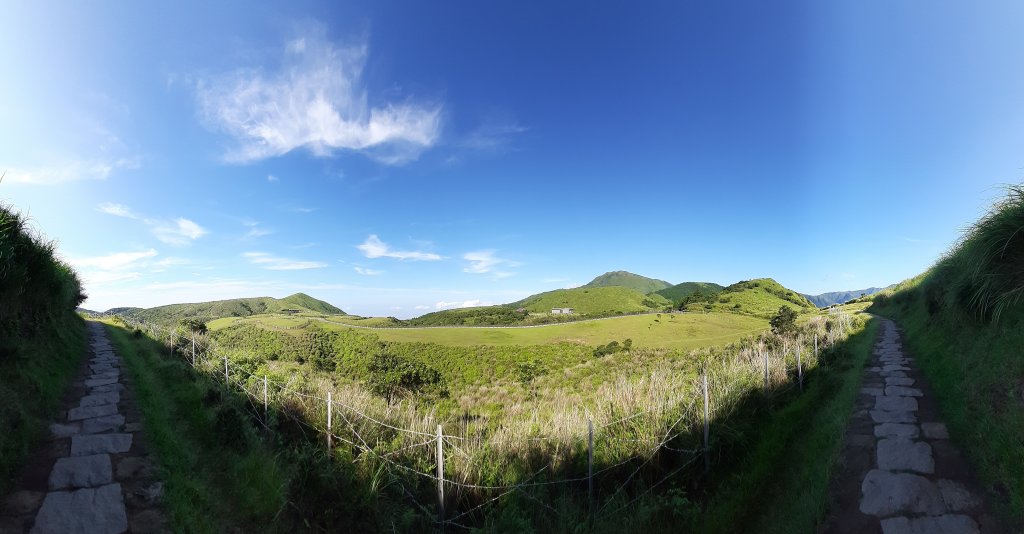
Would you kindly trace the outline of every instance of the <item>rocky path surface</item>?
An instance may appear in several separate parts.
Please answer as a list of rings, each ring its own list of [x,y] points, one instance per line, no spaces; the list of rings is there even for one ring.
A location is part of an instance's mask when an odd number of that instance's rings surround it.
[[[1002,531],[986,510],[965,461],[951,441],[923,377],[911,358],[905,354],[898,329],[892,321],[882,319],[879,337],[874,350],[872,366],[867,369],[856,407],[845,436],[840,471],[833,482],[833,510],[823,531],[840,533],[931,534],[960,534]]]
[[[107,338],[101,324],[89,322],[91,359],[84,365],[76,382],[64,399],[66,409],[61,420],[50,425],[51,439],[30,458],[15,484],[15,490],[0,503],[0,532],[78,533],[169,532],[166,514],[160,505],[162,486],[155,478],[155,464],[146,454],[139,411],[135,405],[130,382],[120,369],[121,361]]]

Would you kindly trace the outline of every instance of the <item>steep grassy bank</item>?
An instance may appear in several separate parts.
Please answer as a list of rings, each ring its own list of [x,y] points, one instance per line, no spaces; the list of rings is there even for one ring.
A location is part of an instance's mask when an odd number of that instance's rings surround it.
[[[939,402],[952,437],[969,458],[989,496],[989,503],[1014,529],[1024,528],[1024,423],[1024,319],[1024,209],[1024,188],[1011,186],[1007,196],[967,232],[959,243],[929,271],[875,297],[870,311],[895,319],[906,332],[906,344],[926,375]]]
[[[0,206],[0,430],[0,494],[6,490],[14,471],[45,432],[46,423],[58,408],[61,395],[74,374],[85,350],[84,324],[74,311],[84,298],[79,281],[72,269],[55,257],[55,246],[29,230],[26,219],[9,207]]]

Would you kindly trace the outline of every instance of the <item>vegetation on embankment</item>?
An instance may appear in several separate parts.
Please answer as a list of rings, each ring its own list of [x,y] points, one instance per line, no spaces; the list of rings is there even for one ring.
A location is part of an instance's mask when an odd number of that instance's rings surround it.
[[[905,343],[925,374],[938,400],[951,435],[970,460],[989,496],[991,506],[1016,529],[1024,527],[1024,398],[1024,358],[1021,354],[1024,336],[1024,186],[1010,186],[1005,198],[993,206],[989,213],[967,230],[961,240],[927,272],[876,295],[870,311],[895,319],[905,332]]]
[[[168,327],[176,325],[181,320],[192,319],[204,322],[223,317],[244,317],[259,314],[280,313],[287,309],[297,313],[318,314],[344,314],[342,310],[326,302],[314,298],[302,293],[297,293],[281,299],[266,297],[242,298],[196,303],[174,304],[148,308],[116,308],[108,312],[147,322],[159,324]]]
[[[5,491],[14,471],[46,430],[46,423],[58,408],[61,395],[74,374],[85,351],[84,323],[74,310],[84,299],[80,282],[72,269],[55,257],[55,245],[34,234],[24,217],[8,206],[0,206],[0,430],[0,494]]]

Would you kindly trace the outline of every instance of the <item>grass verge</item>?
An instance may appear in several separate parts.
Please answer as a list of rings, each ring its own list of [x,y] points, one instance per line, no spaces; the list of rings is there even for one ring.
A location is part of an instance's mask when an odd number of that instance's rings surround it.
[[[708,532],[813,532],[823,518],[828,500],[828,488],[833,468],[841,450],[843,434],[861,381],[862,371],[870,356],[878,325],[877,320],[870,320],[862,331],[853,335],[833,352],[806,381],[804,393],[776,411],[772,412],[749,433],[753,437],[745,447],[748,451],[718,487],[708,506],[705,525]]]
[[[47,424],[60,406],[61,396],[74,376],[85,350],[85,332],[82,318],[68,310],[60,322],[43,334],[18,339],[11,352],[14,357],[0,359],[0,430],[0,491],[0,495],[7,491],[17,468],[21,465],[33,446],[43,437]]]
[[[143,415],[145,431],[161,467],[166,487],[166,497],[176,532],[223,532],[232,527],[266,529],[268,525],[259,523],[273,518],[284,507],[288,478],[274,452],[260,441],[246,434],[246,429],[225,425],[239,419],[229,414],[219,387],[192,373],[187,366],[176,359],[168,357],[166,349],[158,342],[109,323],[104,324],[135,385],[137,399]]]

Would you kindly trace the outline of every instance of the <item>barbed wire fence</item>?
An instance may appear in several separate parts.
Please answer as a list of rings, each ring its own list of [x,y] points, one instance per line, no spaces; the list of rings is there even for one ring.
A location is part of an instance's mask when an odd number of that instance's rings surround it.
[[[587,417],[587,435],[578,437],[577,443],[587,444],[587,474],[551,480],[538,479],[554,466],[550,463],[525,476],[521,482],[506,484],[477,484],[444,469],[452,456],[459,456],[472,465],[475,458],[466,446],[475,446],[478,450],[515,441],[524,442],[555,441],[562,438],[535,436],[490,439],[445,433],[443,424],[439,422],[434,433],[389,423],[333,396],[333,391],[302,391],[299,377],[293,374],[285,383],[252,372],[232,361],[209,337],[175,328],[166,328],[130,317],[117,316],[122,323],[164,344],[172,357],[177,356],[197,372],[245,395],[245,410],[252,421],[266,432],[271,432],[270,410],[287,418],[310,440],[325,439],[328,455],[339,442],[359,452],[352,461],[367,457],[397,471],[436,484],[436,526],[472,529],[463,522],[476,518],[479,512],[515,492],[557,515],[560,511],[524,491],[530,488],[586,484],[589,521],[596,521],[616,515],[703,458],[705,476],[711,476],[711,422],[719,414],[713,401],[717,394],[725,398],[736,384],[711,382],[707,368],[702,369],[699,382],[669,396],[664,403],[594,426],[592,417]],[[749,360],[752,365],[763,363],[764,395],[774,397],[804,389],[804,339],[772,351],[759,342]],[[646,416],[665,416],[675,407],[680,413],[660,436],[633,438],[616,436],[610,429]],[[823,332],[816,328],[808,361],[816,362],[821,350],[819,343],[833,347],[852,326],[852,315],[834,308],[828,312],[835,326]],[[630,499],[627,487],[657,456],[673,452],[676,466]],[[595,472],[593,459],[596,446],[618,442],[644,445],[641,454],[632,454]],[[634,462],[638,463],[597,509],[594,483]],[[450,512],[445,508],[452,490],[494,493],[467,509]],[[365,424],[385,430],[401,440],[397,448],[383,453],[379,436],[375,443],[366,435]],[[689,449],[673,445],[683,434],[702,434],[703,439]],[[433,473],[417,467],[414,451],[422,457],[434,457]],[[403,491],[425,514],[433,515],[403,484]],[[405,465],[400,459],[410,460],[414,466]]]

